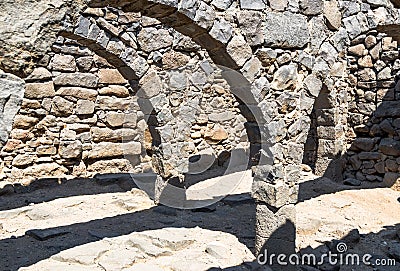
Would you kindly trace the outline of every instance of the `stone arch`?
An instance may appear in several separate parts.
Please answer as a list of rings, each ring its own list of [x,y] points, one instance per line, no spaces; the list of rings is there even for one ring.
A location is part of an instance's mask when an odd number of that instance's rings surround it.
[[[179,32],[191,38],[203,48],[207,50],[211,58],[215,64],[224,66],[236,70],[240,67],[231,55],[227,51],[226,47],[231,38],[235,36],[231,23],[224,20],[213,22],[217,17],[215,9],[203,1],[194,2],[184,1],[108,1],[102,1],[94,0],[87,3],[91,7],[105,7],[110,6],[120,8],[124,11],[140,12],[145,16],[152,17],[173,28]]]
[[[112,65],[116,67],[125,78],[130,81],[132,86],[136,86],[138,81],[145,75],[145,72],[140,73],[135,70],[135,65],[142,64],[146,62],[143,58],[138,64],[134,62],[141,58],[138,55],[134,58],[126,56],[135,54],[135,50],[129,44],[129,40],[124,40],[114,33],[102,25],[83,16],[79,18],[79,24],[71,31],[62,31],[60,35],[77,41],[90,49],[100,56],[101,56],[108,60]],[[257,109],[257,102],[253,97],[248,95],[250,93],[250,83],[244,77],[240,78],[229,69],[223,68],[223,76],[228,79],[231,86],[235,86],[236,95],[240,100],[245,102],[253,108],[250,109],[242,105],[240,108],[248,119],[249,126],[247,127],[253,131],[249,136],[249,140],[255,143],[256,147],[255,151],[259,151],[261,143],[260,138],[260,132],[256,125],[256,117],[254,113],[257,113],[259,118],[262,114]],[[115,51],[108,49],[106,44],[100,42],[105,40],[110,40],[121,45],[119,49],[120,53],[116,53]]]

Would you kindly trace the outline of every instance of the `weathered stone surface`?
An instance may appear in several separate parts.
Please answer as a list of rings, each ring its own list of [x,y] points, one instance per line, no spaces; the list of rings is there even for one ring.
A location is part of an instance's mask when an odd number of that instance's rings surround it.
[[[39,119],[35,117],[32,117],[24,115],[17,115],[14,120],[14,122],[13,126],[16,128],[26,129],[29,128],[33,127],[35,124],[39,122]]]
[[[30,83],[26,84],[25,97],[28,98],[35,99],[39,99],[47,97],[54,97],[55,95],[55,91],[53,82],[48,82],[44,83]]]
[[[75,141],[71,142],[67,141],[62,141],[59,148],[59,153],[62,158],[71,159],[78,158],[82,153],[82,145],[80,141]]]
[[[305,86],[306,88],[312,96],[317,97],[318,97],[319,94],[322,88],[322,82],[319,78],[314,75],[309,75],[304,81]]]
[[[122,159],[113,159],[111,160],[105,160],[97,161],[88,165],[88,170],[92,172],[115,173],[126,172],[129,172],[133,170],[132,160]]]
[[[277,53],[275,50],[267,48],[263,48],[258,50],[257,50],[256,54],[258,58],[261,62],[263,66],[268,67],[275,62],[275,61],[277,57]]]
[[[68,172],[68,169],[55,163],[42,163],[44,164],[40,164],[29,167],[25,170],[24,174],[27,176],[32,176],[32,177],[36,176],[40,176],[44,178],[46,177],[50,177],[57,176],[61,177]]]
[[[375,116],[379,118],[386,117],[400,117],[400,101],[384,101],[377,109],[374,113]]]
[[[57,35],[68,18],[72,19],[70,24],[78,14],[84,3],[83,1],[74,1],[70,0],[62,1],[55,0],[35,1],[26,1],[19,3],[9,0],[0,2],[0,15],[2,19],[0,23],[0,50],[2,53],[0,57],[0,63],[3,70],[12,72],[19,75],[26,76],[31,72],[35,64],[33,60],[42,58],[55,40]]]
[[[138,41],[140,48],[146,52],[149,52],[168,47],[172,45],[173,39],[172,37],[167,30],[163,29],[158,29],[150,27],[146,28],[143,28],[139,33],[138,37]]]
[[[34,163],[37,158],[37,156],[29,154],[19,154],[14,158],[13,163],[12,161],[13,166],[17,166],[17,167],[30,165]]]
[[[109,112],[106,116],[106,123],[112,127],[119,127],[123,126],[125,127],[134,128],[136,127],[137,119],[137,114],[133,113],[125,114],[126,113],[113,112]]]
[[[121,156],[140,155],[141,153],[141,144],[138,142],[130,142],[128,143],[101,143],[94,145],[92,149],[89,153],[88,158],[92,159],[113,158]]]
[[[75,112],[77,115],[89,115],[94,113],[95,108],[95,104],[93,101],[85,100],[78,100],[76,107]]]
[[[98,97],[96,101],[96,108],[104,110],[126,110],[130,108],[131,106],[132,101],[129,99],[125,98],[121,98],[102,96],[98,96]]]
[[[265,44],[272,47],[293,48],[302,48],[309,42],[310,36],[306,17],[302,15],[290,13],[290,12],[281,13],[269,12],[266,17],[266,25],[264,34],[265,36]]]
[[[266,3],[262,0],[240,0],[240,7],[243,9],[257,10],[261,10],[265,9],[266,5]]]
[[[231,0],[214,0],[210,3],[214,6],[219,9],[224,10],[228,9],[230,5],[231,5],[233,1]]]
[[[51,107],[51,112],[58,116],[63,116],[72,114],[74,106],[73,103],[61,97],[57,96],[53,98],[52,109]]]
[[[92,129],[91,127],[91,132],[92,138],[94,142],[120,142],[123,140],[132,140],[136,138],[138,134],[137,130],[125,128],[114,130],[107,128],[103,128],[93,127]]]
[[[13,75],[0,72],[0,146],[2,146],[7,140],[13,124],[13,120],[19,109],[24,93],[24,88],[25,86],[24,81]]]
[[[78,73],[64,73],[54,78],[54,84],[58,86],[69,86],[88,87],[96,87],[98,82],[98,78],[94,75],[89,73],[80,73],[76,72]]]
[[[155,71],[151,70],[140,80],[140,88],[137,94],[138,97],[145,98],[150,98],[155,96],[160,93],[163,88],[163,86],[160,78]]]
[[[263,43],[264,41],[263,24],[263,20],[264,14],[260,12],[256,11],[252,11],[248,10],[250,11],[241,11],[238,16],[239,26],[246,39],[250,46],[259,45]]]
[[[297,67],[293,65],[287,65],[280,67],[274,75],[274,78],[272,83],[271,84],[271,88],[278,90],[283,90],[295,85],[296,84],[297,76]]]
[[[54,56],[50,65],[50,68],[56,71],[65,71],[74,72],[76,69],[76,64],[75,59],[73,56],[69,55],[58,55],[58,54]]]
[[[99,89],[99,94],[104,95],[114,96],[124,98],[129,96],[129,91],[126,87],[117,85],[112,85]]]
[[[303,14],[308,15],[316,15],[320,14],[323,10],[324,6],[324,1],[322,0],[300,0],[300,9]]]
[[[275,10],[282,11],[283,11],[287,8],[288,4],[288,0],[269,0],[270,7]]]
[[[339,29],[341,25],[342,15],[340,11],[338,6],[338,2],[336,0],[332,0],[330,1],[324,1],[324,17],[326,18],[328,25],[331,29],[338,30],[340,30]]]
[[[98,74],[99,78],[99,83],[104,84],[123,84],[127,83],[127,80],[115,69],[100,69]]]
[[[212,144],[217,144],[222,141],[228,138],[228,134],[222,126],[216,125],[212,130],[206,131],[205,135],[204,136],[205,138],[210,140],[209,143]]]
[[[184,73],[186,72],[175,71],[171,71],[170,74],[169,78],[169,82],[168,87],[173,90],[179,90],[181,91],[186,89],[188,85],[188,79],[186,74]]]
[[[399,156],[400,154],[400,142],[396,140],[388,138],[383,138],[380,143],[379,145],[379,149],[383,154],[395,156]]]
[[[376,141],[372,138],[356,138],[352,145],[352,147],[354,147],[361,150],[366,151],[370,151],[372,150],[374,146]]]
[[[57,152],[56,148],[54,146],[50,145],[45,145],[41,146],[38,146],[36,150],[37,154],[40,155],[55,155]]]
[[[216,39],[217,40],[225,44],[226,43],[229,41],[232,36],[233,32],[233,29],[230,23],[227,21],[223,19],[217,21],[215,21],[211,30],[210,31],[210,35]]]
[[[164,54],[162,58],[163,68],[168,69],[175,69],[181,67],[182,67],[188,63],[190,59],[190,57],[183,53],[171,50]]]
[[[36,68],[33,71],[26,79],[27,82],[43,80],[48,80],[52,78],[52,75],[46,68],[40,67]]]
[[[92,89],[76,87],[61,87],[56,93],[56,95],[63,96],[69,96],[81,99],[92,100],[90,101],[95,101],[98,94],[98,92],[96,90]]]
[[[246,61],[252,57],[252,50],[250,46],[248,45],[243,37],[237,35],[232,38],[227,47],[227,51],[233,59],[239,66],[243,66],[246,62]]]
[[[246,63],[241,70],[242,73],[245,78],[251,82],[253,82],[256,78],[259,73],[260,73],[262,66],[262,65],[259,59],[255,57],[254,57],[247,61]]]

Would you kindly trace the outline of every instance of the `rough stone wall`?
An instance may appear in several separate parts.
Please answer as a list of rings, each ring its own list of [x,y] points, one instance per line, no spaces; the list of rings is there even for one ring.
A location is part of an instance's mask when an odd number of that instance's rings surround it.
[[[171,162],[180,152],[186,159],[199,153],[205,153],[213,158],[208,164],[221,168],[227,167],[226,163],[230,157],[230,152],[235,149],[249,149],[244,124],[246,120],[241,114],[239,108],[226,83],[221,77],[207,81],[206,73],[215,68],[210,65],[211,60],[206,52],[177,32],[163,26],[156,20],[133,13],[124,13],[111,9],[87,10],[85,14],[94,15],[104,19],[108,26],[117,25],[131,37],[124,40],[136,48],[139,46],[145,50],[138,53],[144,58],[141,67],[144,80],[149,80],[151,89],[156,90],[159,97],[148,96],[149,92],[145,84],[138,90],[134,81],[128,81],[112,65],[89,49],[61,35],[52,46],[52,52],[45,55],[40,64],[26,80],[25,93],[21,108],[14,120],[10,138],[2,149],[1,156],[4,178],[10,181],[29,183],[34,178],[71,176],[80,177],[90,177],[97,173],[144,172],[151,170],[151,157],[155,141],[148,128],[155,125],[145,102],[152,101],[151,109],[161,112],[157,125],[161,127],[159,134],[164,138],[163,152]],[[187,86],[187,72],[192,66],[199,70],[191,80],[197,88]],[[110,38],[109,52],[116,52],[121,42]],[[172,128],[178,124],[179,134],[184,137],[174,142],[177,136]],[[158,37],[160,43],[148,41],[149,37]],[[178,160],[169,167],[179,167]],[[168,123],[173,116],[174,123]]]
[[[312,121],[310,115],[314,109],[316,123],[315,128],[318,141],[307,149],[306,156],[310,155],[318,174],[328,170],[332,160],[341,159],[346,150],[345,146],[347,98],[346,92],[350,90],[346,54],[346,49],[356,37],[382,25],[397,25],[398,13],[389,1],[269,1],[244,1],[180,2],[151,1],[147,2],[115,1],[89,1],[92,7],[108,5],[128,11],[140,11],[145,15],[156,18],[145,21],[148,27],[136,26],[127,27],[127,22],[135,24],[140,19],[122,15],[121,10],[108,11],[96,9],[85,10],[74,27],[65,28],[62,32],[63,36],[76,40],[108,60],[127,80],[135,93],[135,86],[142,87],[157,68],[152,62],[165,54],[164,46],[182,46],[188,39],[167,38],[170,30],[162,29],[166,24],[190,38],[207,51],[212,61],[216,64],[240,70],[248,84],[245,96],[251,97],[250,105],[259,108],[259,134],[263,141],[272,151],[274,158],[273,167],[266,170],[268,176],[260,176],[260,195],[261,201],[266,184],[264,179],[271,179],[272,183],[282,181],[291,184],[295,183],[298,177],[308,130]],[[341,168],[340,164],[333,172],[336,177]],[[156,112],[155,117],[158,122],[163,115]],[[234,85],[227,78],[223,78],[230,87]],[[156,78],[168,80],[157,74]]]
[[[351,74],[349,78],[353,87],[349,93],[349,128],[347,136],[349,145],[347,154],[346,177],[355,178],[361,181],[385,181],[389,186],[399,178],[399,170],[398,157],[400,153],[398,127],[398,116],[399,94],[398,73],[400,69],[399,51],[397,42],[386,36],[373,31],[357,37],[352,41],[352,45],[348,51],[348,58]]]
[[[39,1],[33,0],[22,1],[4,0],[0,2],[0,15],[2,19],[0,22],[0,68],[5,71],[24,77],[30,74],[38,61],[44,56],[48,49],[55,40],[58,33],[61,29],[68,29],[75,20],[79,12],[84,5],[84,0],[68,0],[64,1],[54,0],[43,0]]]

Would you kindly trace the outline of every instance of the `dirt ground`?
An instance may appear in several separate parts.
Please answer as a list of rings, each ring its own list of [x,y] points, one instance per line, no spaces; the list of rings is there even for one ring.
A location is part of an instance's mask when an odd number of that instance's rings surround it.
[[[15,186],[15,193],[0,196],[0,271],[18,270],[144,270],[272,270],[257,265],[253,256],[255,231],[255,204],[248,191],[251,183],[249,178],[243,190],[211,206],[195,210],[178,210],[164,206],[155,206],[147,194],[137,188],[129,175],[117,175],[91,179],[78,179],[63,181],[52,179],[38,181],[29,187]],[[300,188],[300,201],[296,206],[297,222],[297,250],[302,254],[311,252],[317,254],[323,253],[339,242],[344,242],[348,247],[347,253],[370,254],[374,257],[397,259],[397,266],[320,266],[316,269],[309,267],[301,270],[400,270],[399,254],[400,226],[400,192],[387,188],[380,188],[373,184],[365,187],[355,187],[340,185],[329,180],[305,173]]]

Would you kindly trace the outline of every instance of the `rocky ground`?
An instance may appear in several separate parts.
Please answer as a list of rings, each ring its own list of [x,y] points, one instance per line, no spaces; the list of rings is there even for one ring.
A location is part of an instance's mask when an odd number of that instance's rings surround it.
[[[150,198],[135,186],[128,175],[110,176],[94,179],[73,179],[59,184],[59,180],[46,180],[35,183],[28,188],[15,186],[16,193],[1,196],[0,207],[0,265],[2,271],[11,270],[141,270],[257,270],[252,252],[254,243],[255,206],[248,193],[240,191],[209,207],[196,210],[177,210],[163,206],[155,206]],[[380,257],[397,259],[397,267],[375,267],[375,270],[399,270],[400,211],[400,192],[387,188],[361,189],[365,187],[339,186],[328,179],[308,175],[301,186],[301,201],[297,206],[298,234],[297,245],[300,253],[322,253],[341,240],[347,244],[350,252],[367,253]],[[321,266],[319,270],[374,270],[373,267],[328,267]]]

